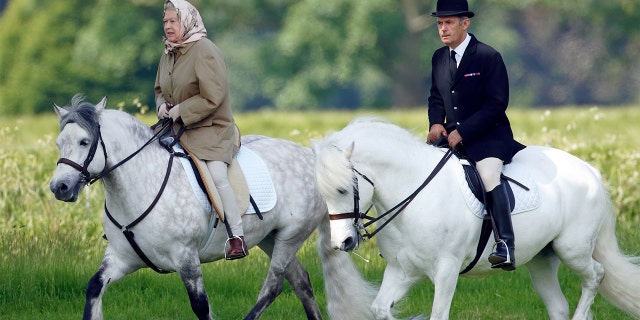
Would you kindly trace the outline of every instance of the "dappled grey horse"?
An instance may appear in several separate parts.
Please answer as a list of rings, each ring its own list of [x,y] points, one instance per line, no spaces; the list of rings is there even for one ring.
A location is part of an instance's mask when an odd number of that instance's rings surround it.
[[[106,96],[96,107],[77,94],[68,108],[54,106],[60,121],[60,133],[56,141],[61,156],[49,187],[59,201],[76,201],[82,188],[90,182],[102,179],[105,191],[105,213],[109,212],[113,220],[104,215],[104,228],[108,243],[100,268],[87,284],[84,319],[102,319],[102,297],[108,285],[137,270],[151,265],[158,272],[178,272],[187,290],[193,310],[200,320],[214,318],[205,289],[200,264],[225,258],[226,231],[215,232],[205,249],[200,246],[210,232],[209,225],[211,212],[206,211],[196,197],[180,161],[175,161],[168,151],[155,141],[154,134],[149,127],[125,112],[105,109]],[[286,278],[301,302],[309,319],[320,319],[321,315],[307,272],[296,257],[296,252],[319,224],[324,223],[320,238],[329,239],[326,205],[315,187],[313,175],[313,154],[311,150],[289,141],[259,136],[242,137],[242,145],[261,156],[270,172],[278,201],[272,210],[262,213],[264,220],[260,220],[256,215],[244,215],[242,220],[248,247],[259,246],[271,259],[269,269],[256,303],[245,319],[257,319],[280,293]],[[127,240],[127,235],[134,239],[133,243]]]

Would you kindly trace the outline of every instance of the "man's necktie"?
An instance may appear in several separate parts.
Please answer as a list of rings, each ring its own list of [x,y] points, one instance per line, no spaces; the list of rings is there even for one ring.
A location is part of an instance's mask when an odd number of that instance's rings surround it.
[[[451,78],[452,80],[456,77],[455,76],[457,69],[457,63],[455,55],[456,55],[455,51],[452,50],[451,52],[449,64]]]

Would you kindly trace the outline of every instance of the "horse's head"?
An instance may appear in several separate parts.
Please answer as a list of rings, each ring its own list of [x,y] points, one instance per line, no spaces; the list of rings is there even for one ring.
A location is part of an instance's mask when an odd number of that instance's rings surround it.
[[[50,189],[58,200],[72,202],[77,200],[79,192],[89,181],[92,176],[102,171],[106,164],[106,156],[104,147],[101,143],[99,120],[100,112],[105,108],[107,100],[105,96],[96,106],[84,101],[82,95],[76,94],[71,101],[71,105],[67,108],[62,108],[54,104],[54,108],[60,122],[60,133],[55,141],[60,151],[60,158],[50,184]]]
[[[332,248],[350,252],[358,247],[362,239],[359,231],[363,229],[361,218],[362,214],[360,208],[367,208],[371,206],[373,200],[374,186],[372,181],[355,168],[351,160],[355,144],[351,143],[347,148],[341,149],[326,140],[320,143],[314,142],[313,147],[316,157],[315,172],[316,180],[319,191],[326,201],[330,216],[331,238]]]

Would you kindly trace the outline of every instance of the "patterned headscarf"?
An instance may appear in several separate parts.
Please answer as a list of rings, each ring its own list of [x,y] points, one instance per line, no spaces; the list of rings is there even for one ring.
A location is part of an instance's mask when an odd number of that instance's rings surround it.
[[[180,42],[175,43],[170,41],[165,37],[163,39],[165,47],[165,54],[178,48],[183,46],[188,43],[194,42],[207,36],[207,32],[202,19],[197,9],[190,3],[184,0],[166,0],[164,7],[164,11],[169,9],[174,10],[177,12],[181,27],[181,33],[182,33]]]

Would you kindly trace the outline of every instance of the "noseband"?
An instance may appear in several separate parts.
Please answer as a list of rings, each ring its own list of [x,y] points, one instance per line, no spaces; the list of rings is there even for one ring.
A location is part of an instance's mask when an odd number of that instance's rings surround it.
[[[370,179],[365,175],[360,172],[352,165],[351,168],[353,176],[353,184],[354,206],[353,211],[345,213],[333,214],[329,216],[330,220],[355,219],[354,223],[357,224],[358,218],[370,218],[366,214],[371,209],[371,205],[365,213],[360,212],[359,199],[360,201],[359,192],[359,188],[357,174],[359,175],[368,182],[375,188],[375,186],[371,179]]]
[[[98,141],[100,142],[105,160],[106,164],[107,155],[105,146],[101,134],[100,127],[98,123],[97,134],[97,138],[92,143],[87,156],[82,165],[79,164],[67,158],[62,157],[58,159],[57,164],[63,163],[70,166],[75,169],[79,171],[83,181],[88,184],[92,184],[103,176],[106,169],[96,176],[91,178],[91,174],[88,171],[88,167],[93,160],[95,156],[97,149]]]

